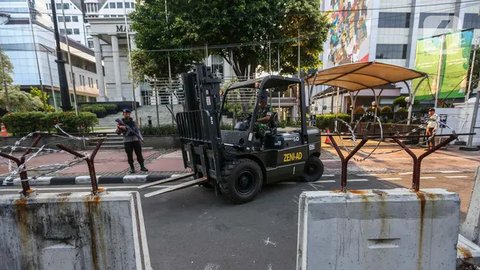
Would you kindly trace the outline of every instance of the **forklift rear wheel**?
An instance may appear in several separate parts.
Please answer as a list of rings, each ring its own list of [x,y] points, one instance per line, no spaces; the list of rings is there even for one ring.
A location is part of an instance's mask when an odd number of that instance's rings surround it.
[[[305,165],[303,176],[303,179],[307,182],[311,182],[320,179],[323,174],[324,170],[324,166],[321,160],[317,157],[312,155],[308,159]]]
[[[234,203],[238,204],[248,202],[254,199],[255,196],[260,192],[263,182],[263,175],[260,166],[254,161],[247,159],[242,159],[235,161],[227,162],[224,168],[222,176],[223,180],[220,186],[224,195],[228,199]]]

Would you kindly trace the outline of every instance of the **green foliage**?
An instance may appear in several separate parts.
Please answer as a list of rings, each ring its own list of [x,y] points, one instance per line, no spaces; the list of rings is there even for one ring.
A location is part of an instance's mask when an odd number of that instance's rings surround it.
[[[407,105],[407,103],[405,99],[407,97],[403,96],[398,96],[400,97],[395,98],[393,102],[393,106],[406,107]]]
[[[285,120],[281,120],[280,119],[279,124],[278,126],[282,128],[289,127],[299,127],[301,126],[301,122],[299,121],[292,121],[291,119],[287,119]]]
[[[11,86],[12,82],[13,84],[13,79],[11,75],[13,72],[13,66],[9,58],[1,48],[0,49],[0,61],[1,65],[0,70],[0,79],[2,83],[0,85],[0,89],[3,90],[4,85],[3,81],[6,80],[7,86]]]
[[[7,99],[6,92],[3,90],[0,91],[0,108],[4,109],[11,112],[24,112],[35,111],[40,110],[43,106],[42,102],[39,98],[34,96],[27,92],[21,90],[17,87],[12,86],[8,88],[8,92],[9,110],[7,110]]]
[[[168,125],[152,126],[145,125],[140,128],[142,134],[145,135],[165,136],[171,135],[175,135],[177,131],[176,126],[172,125]]]
[[[396,111],[394,116],[395,120],[395,121],[399,121],[407,119],[408,115],[408,110],[405,108],[400,108],[400,109]]]
[[[167,57],[170,56],[173,75],[189,70],[195,62],[200,62],[204,56],[204,47],[208,48],[209,53],[222,56],[233,68],[236,76],[245,76],[250,65],[252,74],[259,64],[263,70],[267,70],[268,52],[275,54],[280,51],[280,61],[282,72],[287,73],[293,73],[297,71],[297,41],[301,46],[301,68],[305,70],[312,68],[317,68],[320,64],[319,54],[321,53],[328,28],[326,17],[319,11],[320,0],[295,0],[261,1],[252,0],[236,1],[224,1],[220,0],[200,1],[179,0],[172,4],[168,5],[168,19],[166,18],[164,1],[145,1],[144,5],[139,5],[131,15],[132,21],[132,27],[136,33],[136,43],[139,50],[133,53],[132,63],[136,74],[136,78],[141,79],[145,75],[149,76],[166,77],[168,73]],[[241,46],[226,48],[212,48],[213,45],[228,44],[242,44],[245,43],[255,43],[251,46]],[[198,49],[166,52],[157,50],[168,48],[189,48],[198,46]],[[272,57],[272,66],[277,67],[277,57]],[[272,42],[269,50],[267,41],[282,41]]]
[[[40,89],[35,87],[31,87],[30,94],[34,97],[38,98],[41,102],[42,103],[42,107],[39,109],[42,111],[48,112],[52,112],[54,111],[54,107],[49,104],[48,101],[50,96],[45,92]]]
[[[221,123],[220,129],[223,130],[233,130],[233,125],[225,123]]]
[[[104,105],[96,104],[83,104],[80,109],[80,111],[94,113],[97,117],[101,118],[106,116],[107,115],[107,111]]]
[[[328,128],[332,131],[334,129],[335,121],[337,118],[349,123],[351,118],[350,115],[341,113],[339,114],[325,114],[317,115],[316,123],[318,128],[324,130]]]
[[[380,109],[380,113],[385,114],[393,113],[392,112],[392,108],[389,106],[385,106]]]
[[[74,112],[52,112],[48,113],[40,112],[20,112],[18,113],[10,113],[3,116],[1,120],[7,127],[8,131],[16,135],[24,135],[34,131],[47,132],[54,132],[57,130],[53,127],[57,124],[60,124],[62,129],[68,132],[85,134],[91,131],[94,125],[98,123],[98,119],[93,113],[83,112],[76,116]]]

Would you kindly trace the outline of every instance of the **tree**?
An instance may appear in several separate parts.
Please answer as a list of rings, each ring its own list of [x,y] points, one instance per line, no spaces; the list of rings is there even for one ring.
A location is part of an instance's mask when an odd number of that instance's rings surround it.
[[[42,102],[39,97],[35,97],[28,93],[20,90],[17,86],[12,86],[13,80],[11,74],[13,71],[13,66],[8,56],[0,49],[0,81],[1,79],[0,88],[0,109],[7,111],[14,112],[18,112],[33,111],[38,109],[42,107]],[[7,91],[8,89],[8,97],[7,95]]]
[[[45,112],[53,112],[55,108],[48,103],[50,96],[44,91],[35,87],[31,87],[30,94],[34,97],[36,97],[41,101],[42,105],[40,109],[41,110]]]
[[[32,96],[29,92],[21,91],[18,87],[14,86],[15,87],[9,87],[8,92],[8,96],[10,104],[9,112],[19,112],[36,111],[42,108],[43,105],[41,100],[37,97]],[[5,91],[0,91],[0,108],[6,109],[7,101]]]
[[[297,43],[301,44],[301,51],[300,56],[302,69],[316,68],[321,64],[319,58],[328,28],[326,18],[320,11],[320,0],[290,0],[268,1],[249,0],[227,1],[218,0],[208,1],[197,1],[179,0],[168,6],[168,18],[165,14],[165,1],[147,1],[132,14],[133,28],[136,32],[136,42],[140,52],[135,53],[134,68],[149,76],[163,77],[167,75],[167,57],[170,53],[173,75],[189,70],[194,63],[200,61],[205,55],[205,48],[211,54],[221,55],[233,68],[236,75],[241,78],[253,74],[258,67],[264,70],[268,70],[268,61],[270,52],[272,66],[277,66],[277,53],[280,53],[280,65],[283,73],[293,73],[298,71],[297,64]],[[182,49],[186,50],[166,52],[158,50],[165,49]],[[215,45],[230,44],[227,48]]]

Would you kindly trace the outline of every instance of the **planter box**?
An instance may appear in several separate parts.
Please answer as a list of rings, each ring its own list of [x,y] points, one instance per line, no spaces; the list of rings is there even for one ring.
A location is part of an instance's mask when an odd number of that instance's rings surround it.
[[[156,149],[165,148],[180,148],[180,141],[177,135],[172,135],[170,136],[144,136],[144,142],[143,146],[148,147],[152,147]]]

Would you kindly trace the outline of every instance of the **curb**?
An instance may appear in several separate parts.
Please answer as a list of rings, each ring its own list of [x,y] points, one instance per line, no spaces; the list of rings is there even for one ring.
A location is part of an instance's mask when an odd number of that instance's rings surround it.
[[[172,174],[164,174],[160,175],[135,175],[113,176],[97,176],[98,184],[111,184],[144,183],[165,179],[171,177]],[[90,184],[90,176],[87,175],[83,176],[75,176],[41,177],[33,179],[31,177],[29,180],[30,185],[34,186],[53,185],[75,185]],[[0,186],[20,186],[21,182],[19,178],[15,178],[13,181],[5,182],[5,177],[0,177]]]

